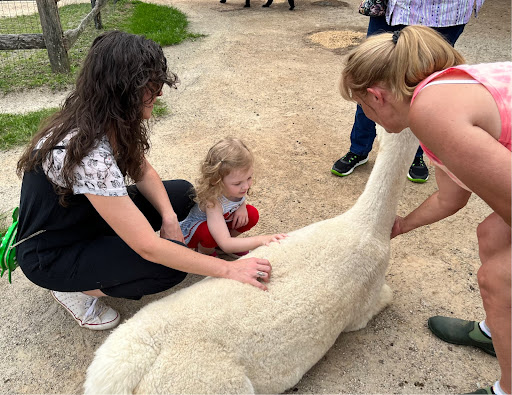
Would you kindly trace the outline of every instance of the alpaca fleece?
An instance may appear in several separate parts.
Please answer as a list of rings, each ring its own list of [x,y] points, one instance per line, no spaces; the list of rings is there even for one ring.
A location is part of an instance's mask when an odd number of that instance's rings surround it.
[[[113,332],[96,352],[95,357],[88,369],[84,388],[86,394],[119,393],[155,394],[162,393],[280,393],[293,386],[332,346],[341,332],[363,329],[370,319],[391,302],[392,292],[384,281],[390,253],[390,233],[396,213],[396,208],[405,183],[405,176],[419,143],[409,130],[392,135],[379,130],[380,148],[374,168],[364,191],[354,206],[342,215],[307,226],[289,233],[289,237],[281,242],[257,248],[246,257],[263,257],[271,262],[273,269],[267,292],[237,281],[209,277],[187,288],[147,305]]]

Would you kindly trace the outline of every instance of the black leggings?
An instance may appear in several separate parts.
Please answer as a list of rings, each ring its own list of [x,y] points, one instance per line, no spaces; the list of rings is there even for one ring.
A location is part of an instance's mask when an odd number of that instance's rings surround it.
[[[144,295],[152,294],[164,291],[183,281],[187,273],[145,260],[133,250],[118,236],[114,232],[104,220],[100,218],[92,224],[97,238],[80,242],[59,250],[58,256],[43,270],[24,271],[29,279],[40,286],[57,291],[70,292],[99,289],[108,296],[131,299],[139,299]],[[191,197],[192,186],[189,182],[182,180],[163,181],[172,205],[180,221],[186,217],[194,203]],[[159,230],[162,222],[159,214],[146,198],[141,194],[135,186],[129,186],[128,191],[129,195],[136,205],[146,217],[155,231]],[[181,243],[176,241],[169,242]]]

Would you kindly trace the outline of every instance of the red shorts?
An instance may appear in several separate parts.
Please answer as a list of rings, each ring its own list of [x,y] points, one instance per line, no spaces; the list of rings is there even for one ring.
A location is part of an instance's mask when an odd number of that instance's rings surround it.
[[[218,246],[217,242],[213,238],[210,234],[206,220],[199,225],[187,246],[190,248],[197,248],[199,242],[204,248],[213,248]],[[248,215],[248,223],[244,226],[236,229],[236,231],[242,233],[247,231],[257,224],[259,217],[259,212],[254,206],[246,204]],[[229,229],[232,229],[232,220],[226,223]]]

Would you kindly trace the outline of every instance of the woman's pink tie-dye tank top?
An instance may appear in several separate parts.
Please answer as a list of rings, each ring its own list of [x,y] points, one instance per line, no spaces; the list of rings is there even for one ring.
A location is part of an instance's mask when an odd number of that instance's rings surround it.
[[[415,90],[411,101],[411,105],[419,92],[427,85],[440,76],[447,76],[452,72],[458,70],[463,71],[475,80],[482,84],[492,95],[497,105],[501,120],[501,134],[498,141],[509,150],[511,150],[512,96],[512,62],[503,62],[499,63],[492,63],[473,65],[462,65],[453,67],[434,73],[419,84]],[[420,144],[425,153],[432,163],[442,169],[460,186],[469,191],[469,190],[456,176],[452,174],[430,150],[420,142]],[[435,81],[441,83],[453,83],[453,80]],[[462,84],[464,80],[454,80]]]

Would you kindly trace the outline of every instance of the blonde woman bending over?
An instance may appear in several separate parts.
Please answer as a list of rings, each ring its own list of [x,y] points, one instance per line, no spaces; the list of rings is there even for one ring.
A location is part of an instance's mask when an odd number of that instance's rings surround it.
[[[477,228],[479,252],[482,265],[478,272],[478,280],[486,318],[481,323],[446,317],[433,317],[428,320],[429,327],[435,335],[450,343],[476,346],[488,353],[497,356],[501,370],[501,379],[490,386],[474,393],[511,393],[511,232],[511,89],[512,62],[490,64],[464,65],[464,58],[431,28],[410,25],[399,32],[371,36],[347,57],[340,88],[343,97],[358,103],[369,118],[383,126],[389,133],[399,133],[408,126],[418,138],[425,153],[436,166],[436,178],[438,190],[404,218],[397,216],[391,233],[393,237],[450,216],[466,205],[471,193],[475,193],[494,210]]]

